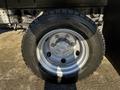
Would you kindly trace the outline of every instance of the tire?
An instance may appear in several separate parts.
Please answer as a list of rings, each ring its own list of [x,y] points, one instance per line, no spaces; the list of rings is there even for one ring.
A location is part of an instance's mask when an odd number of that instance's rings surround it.
[[[28,67],[32,68],[31,69],[36,75],[49,82],[58,83],[73,83],[86,77],[93,73],[97,68],[100,64],[103,58],[105,50],[104,45],[104,40],[101,33],[97,31],[97,27],[94,22],[85,16],[74,10],[60,9],[56,9],[58,10],[51,10],[45,11],[43,15],[34,20],[30,25],[29,28],[25,34],[23,38],[22,45],[22,53],[24,60]],[[72,39],[64,41],[59,41],[65,36],[63,35],[67,33],[71,33],[68,35],[72,35],[70,37],[71,39],[73,34],[73,36],[74,40],[79,42],[79,44],[74,44],[79,46],[81,51],[78,52],[78,55],[76,59],[74,55],[70,54],[70,55],[68,53],[69,50],[71,54],[72,53],[76,50],[73,49],[74,48],[67,43],[66,42],[72,41]],[[57,46],[53,47],[50,46],[46,43],[54,42],[55,38],[56,37],[57,38],[55,44],[58,40]],[[62,49],[59,45],[64,47],[68,45],[63,51],[65,53],[63,54],[61,53],[62,51],[58,52],[57,50],[62,50]],[[68,54],[70,59],[62,59],[61,57]],[[62,63],[65,63],[66,60],[66,64],[61,64],[57,57],[59,56]],[[57,33],[62,36],[57,37],[57,34],[54,38],[54,36]],[[54,70],[53,71],[53,67],[58,67],[56,66],[60,65],[60,68],[54,68]],[[47,50],[52,50],[52,51],[48,53]],[[63,34],[59,33],[57,32],[64,32]],[[80,57],[84,54],[84,58]],[[48,63],[46,63],[46,61],[50,63],[50,67]],[[72,49],[68,49],[68,47],[71,47]],[[77,62],[81,62],[83,64],[81,64]],[[44,58],[41,57],[46,57],[44,61]],[[81,46],[84,44],[83,48]],[[76,61],[72,60],[74,58]],[[70,65],[72,66],[70,68],[69,64]],[[81,40],[78,38],[82,38]],[[52,36],[54,39],[53,41]],[[47,44],[49,47],[48,49]],[[52,53],[57,52],[54,54]],[[49,49],[52,48],[54,49]],[[49,59],[50,61],[47,60]]]

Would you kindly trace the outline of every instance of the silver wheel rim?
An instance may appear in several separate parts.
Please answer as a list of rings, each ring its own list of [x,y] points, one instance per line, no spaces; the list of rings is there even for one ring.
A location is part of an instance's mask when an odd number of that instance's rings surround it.
[[[52,73],[58,76],[58,77],[62,77],[63,75],[67,75],[72,74],[79,71],[82,67],[83,68],[88,60],[89,54],[89,47],[87,41],[78,33],[72,30],[68,29],[56,29],[49,32],[42,37],[38,43],[36,50],[37,58],[39,62],[45,69],[51,73]]]

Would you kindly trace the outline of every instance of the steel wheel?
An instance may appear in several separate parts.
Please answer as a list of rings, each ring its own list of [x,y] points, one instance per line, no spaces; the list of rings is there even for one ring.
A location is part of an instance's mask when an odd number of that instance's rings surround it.
[[[37,48],[37,57],[42,66],[47,70],[54,74],[57,74],[58,77],[62,77],[64,75],[71,74],[76,72],[83,67],[86,63],[88,59],[89,55],[89,47],[86,41],[81,35],[74,31],[69,29],[58,29],[51,31],[44,35],[39,42]]]

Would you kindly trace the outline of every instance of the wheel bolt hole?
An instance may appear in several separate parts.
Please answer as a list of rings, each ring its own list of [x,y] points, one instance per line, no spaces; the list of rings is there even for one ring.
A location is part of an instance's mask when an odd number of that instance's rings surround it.
[[[47,52],[47,56],[50,57],[51,57],[51,52]]]
[[[64,59],[61,59],[62,64],[63,63],[66,63],[66,59],[62,58]]]
[[[76,51],[76,55],[79,56],[80,55],[80,51]]]

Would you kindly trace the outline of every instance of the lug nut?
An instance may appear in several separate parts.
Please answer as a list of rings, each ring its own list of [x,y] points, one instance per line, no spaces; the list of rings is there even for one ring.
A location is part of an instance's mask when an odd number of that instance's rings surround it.
[[[50,45],[53,47],[56,45],[53,43]]]
[[[73,46],[75,45],[74,42],[71,42],[70,45]]]
[[[59,35],[55,35],[56,38],[59,38]]]
[[[65,37],[68,38],[69,38],[69,35],[67,33]]]

